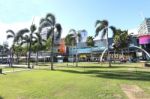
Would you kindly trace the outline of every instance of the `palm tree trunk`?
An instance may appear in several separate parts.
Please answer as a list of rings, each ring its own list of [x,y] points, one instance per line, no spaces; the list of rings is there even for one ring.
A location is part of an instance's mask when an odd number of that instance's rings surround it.
[[[107,33],[107,43],[108,53],[108,57],[109,67],[111,67],[110,55],[109,46],[109,41],[108,32],[108,28],[106,29]]]
[[[30,65],[31,51],[31,47],[32,39],[32,32],[30,38],[29,48],[28,59],[28,68],[31,68]]]
[[[73,43],[72,45],[72,49],[71,47],[72,53],[72,61],[74,67],[74,60],[73,49]]]
[[[51,70],[54,70],[53,65],[53,60],[54,62],[53,58],[53,54],[54,42],[54,30],[53,28],[52,37],[52,41],[51,54]]]
[[[92,46],[91,49],[91,62],[93,59],[92,50]]]
[[[17,64],[19,64],[19,56],[17,51]]]
[[[2,64],[3,62],[3,52],[4,48],[3,46],[2,53]]]
[[[78,55],[77,48],[77,44],[76,46],[76,68],[78,65]]]
[[[38,65],[38,50],[36,53],[36,65]]]
[[[11,62],[10,60],[11,67],[13,67],[14,57],[14,55],[12,51],[11,52]]]

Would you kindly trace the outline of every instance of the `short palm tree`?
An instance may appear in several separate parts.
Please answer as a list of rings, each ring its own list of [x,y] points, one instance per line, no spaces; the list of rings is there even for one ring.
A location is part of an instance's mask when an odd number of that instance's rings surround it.
[[[47,29],[47,39],[51,37],[52,38],[52,42],[50,43],[52,43],[51,46],[52,44],[51,51],[51,70],[54,70],[53,64],[53,60],[54,54],[53,56],[54,44],[57,43],[55,42],[59,40],[61,36],[62,28],[60,24],[58,23],[56,23],[56,21],[55,17],[52,13],[48,13],[45,18],[42,18],[40,22],[39,32],[40,31],[41,33],[44,28]]]
[[[68,34],[65,38],[65,41],[66,49],[68,49],[74,46],[75,46],[76,41],[75,40],[75,39],[72,34]],[[69,60],[69,53],[71,53],[67,51],[67,54]],[[73,54],[72,53],[72,55],[73,55]],[[72,58],[73,58],[73,57],[72,56]]]
[[[29,32],[29,30],[25,28],[26,29],[22,29],[20,30],[16,33],[12,30],[8,30],[5,32],[10,34],[7,35],[7,39],[13,38],[11,39],[13,39],[13,43],[11,47],[12,50],[11,51],[12,58],[13,58],[13,54],[15,54],[12,52],[15,52],[15,48],[16,46],[20,46],[19,43],[20,45],[22,35],[28,32]],[[16,51],[17,57],[17,62],[19,62],[18,57],[18,51]],[[12,60],[13,60],[14,59],[12,59]]]
[[[93,48],[95,44],[94,39],[92,36],[89,36],[86,41],[87,47],[88,45],[91,49],[91,60],[92,58],[92,46]]]
[[[107,39],[107,49],[108,49],[109,67],[111,67],[111,61],[110,61],[110,56],[109,56],[109,41],[108,41],[108,29],[110,28],[112,31],[114,35],[116,33],[116,28],[114,26],[109,26],[109,22],[107,20],[103,20],[101,21],[101,20],[97,20],[95,26],[96,27],[96,31],[95,32],[96,32],[95,37],[98,36],[98,34],[101,32],[101,37],[103,39],[105,35]],[[101,31],[102,31],[102,32]]]

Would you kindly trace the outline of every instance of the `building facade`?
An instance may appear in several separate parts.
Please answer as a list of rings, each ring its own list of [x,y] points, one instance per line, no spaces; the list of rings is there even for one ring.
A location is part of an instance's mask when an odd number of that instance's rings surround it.
[[[141,46],[141,48],[142,48],[148,52],[149,54],[150,52],[150,18],[145,18],[144,20],[139,27],[138,32],[139,46]],[[146,58],[146,56],[143,52],[143,58]]]

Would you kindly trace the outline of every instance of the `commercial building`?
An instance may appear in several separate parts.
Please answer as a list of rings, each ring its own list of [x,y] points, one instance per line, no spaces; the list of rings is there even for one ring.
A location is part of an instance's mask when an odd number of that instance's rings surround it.
[[[145,18],[141,25],[139,26],[138,33],[139,44],[143,47],[142,48],[146,49],[149,53],[150,51],[150,18]]]

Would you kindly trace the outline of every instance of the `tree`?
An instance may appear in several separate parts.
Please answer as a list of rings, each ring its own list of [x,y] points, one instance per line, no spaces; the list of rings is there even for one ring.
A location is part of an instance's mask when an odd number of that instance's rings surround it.
[[[33,42],[33,47],[32,48],[35,53],[36,51],[36,65],[38,65],[38,52],[44,49],[44,42],[45,44],[46,40],[42,39],[41,35],[39,33],[35,33],[36,36],[34,41]]]
[[[14,52],[16,52],[17,58],[17,63],[19,62],[18,58],[19,59],[18,55],[18,51],[15,50],[16,45],[17,46],[20,46],[20,43],[22,39],[22,35],[28,32],[29,32],[29,30],[25,28],[26,29],[22,29],[20,30],[16,33],[12,30],[7,30],[6,33],[8,33],[7,38],[7,39],[11,39],[12,38],[13,39],[13,43],[11,47],[11,51],[12,50],[11,52],[12,58],[13,58],[14,54],[13,56]],[[11,64],[12,64],[12,63],[11,62]],[[13,60],[13,59],[12,59],[12,60]]]
[[[76,42],[74,36],[73,38],[73,34],[69,34],[65,37],[65,41],[66,49],[70,49],[68,48],[75,46]],[[71,52],[67,51],[67,55],[69,58],[69,53]],[[72,53],[72,57],[73,59],[73,55]],[[68,65],[68,64],[67,63],[67,65]]]
[[[25,54],[26,52],[26,63],[28,66],[28,53],[29,49],[30,37],[29,35],[25,34],[26,35],[22,35],[22,40],[20,44],[22,47],[23,45],[23,50]],[[30,68],[29,65],[28,68]]]
[[[91,49],[91,60],[92,58],[92,47],[94,47],[95,43],[93,39],[95,39],[91,36],[89,36],[86,41],[87,47],[88,45]]]
[[[128,31],[124,30],[123,32],[121,29],[117,29],[116,32],[116,34],[113,39],[114,43],[113,46],[114,50],[119,51],[119,49],[122,53],[122,57],[123,56],[123,52],[125,48],[126,50],[128,48],[131,41],[131,37],[132,36],[128,35]]]
[[[109,67],[111,67],[111,61],[110,61],[110,56],[109,56],[109,41],[108,41],[108,29],[110,28],[112,31],[114,35],[116,33],[116,28],[114,26],[109,26],[109,22],[107,20],[102,20],[102,21],[101,20],[97,20],[95,26],[96,27],[96,31],[95,32],[96,32],[95,37],[98,36],[98,35],[101,32],[101,39],[103,39],[105,35],[107,40],[107,49],[108,49]],[[102,31],[102,32],[101,32]]]
[[[52,13],[48,13],[45,18],[42,18],[40,22],[39,32],[40,31],[41,33],[43,29],[47,29],[47,40],[50,36],[52,39],[51,46],[52,44],[51,49],[51,70],[54,70],[53,64],[53,60],[54,54],[53,56],[54,53],[53,52],[54,48],[53,50],[54,46],[54,44],[55,44],[57,40],[59,40],[61,36],[62,28],[60,24],[58,23],[56,23],[56,21],[55,17]]]
[[[76,53],[76,59],[75,57],[76,62],[76,66],[78,66],[78,59],[77,46],[78,42],[80,42],[82,38],[81,37],[81,32],[85,31],[84,32],[87,30],[82,30],[76,31],[75,29],[71,29],[70,28],[69,33],[73,36],[71,37],[75,39]]]
[[[128,47],[130,42],[130,35],[127,34],[129,33],[125,30],[126,31],[123,31],[119,29],[117,29],[116,32],[116,34],[113,39],[114,43],[113,47],[114,47],[115,50],[119,50],[124,49]]]
[[[8,56],[7,55],[9,51],[8,44],[4,42],[3,45],[0,45],[0,49],[2,60],[1,58],[2,63],[5,63],[6,60],[4,60],[4,56]],[[11,64],[10,66],[12,66]]]

